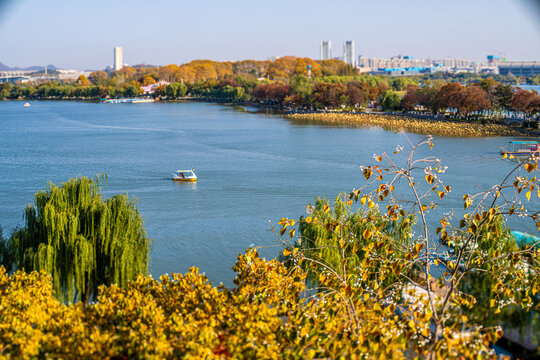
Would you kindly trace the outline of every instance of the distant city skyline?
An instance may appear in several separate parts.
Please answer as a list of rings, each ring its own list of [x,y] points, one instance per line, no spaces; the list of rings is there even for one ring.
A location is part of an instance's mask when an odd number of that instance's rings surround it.
[[[330,4],[321,0],[287,2],[283,0],[276,0],[271,3],[260,3],[243,0],[194,2],[156,0],[150,3],[141,0],[77,2],[64,0],[53,0],[46,2],[35,0],[0,0],[0,62],[10,66],[24,67],[49,64],[68,69],[103,69],[108,66],[114,66],[110,50],[118,45],[124,49],[123,62],[129,64],[149,63],[154,65],[179,64],[196,59],[210,59],[218,61],[250,59],[263,60],[272,57],[289,55],[319,59],[321,41],[328,40],[338,45],[350,40],[355,42],[355,56],[386,58],[400,54],[423,58],[458,58],[472,60],[485,60],[487,54],[501,55],[510,61],[529,60],[540,60],[540,24],[539,9],[532,1],[482,0],[457,0],[451,3],[422,0],[412,0],[405,5],[400,1],[373,2],[336,0]]]

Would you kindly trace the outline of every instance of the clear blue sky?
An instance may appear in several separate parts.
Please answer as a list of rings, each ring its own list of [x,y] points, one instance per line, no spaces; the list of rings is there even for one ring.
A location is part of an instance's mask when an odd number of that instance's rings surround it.
[[[479,60],[491,53],[504,53],[508,60],[540,60],[540,7],[531,0],[407,0],[369,1],[355,0],[297,0],[248,1],[240,0],[202,1],[166,0],[93,0],[89,1],[69,0],[0,0],[0,62],[10,66],[23,66],[53,64],[62,68],[89,69],[101,69],[112,64],[113,46],[124,47],[124,61],[130,64],[145,63],[160,65],[173,63],[180,64],[195,59],[233,60],[246,59],[265,59],[271,56],[293,55],[318,58],[320,40],[331,40],[333,56],[342,56],[342,41],[355,40],[356,54],[371,57],[388,57],[399,54],[407,54],[420,58],[441,58],[450,57]]]

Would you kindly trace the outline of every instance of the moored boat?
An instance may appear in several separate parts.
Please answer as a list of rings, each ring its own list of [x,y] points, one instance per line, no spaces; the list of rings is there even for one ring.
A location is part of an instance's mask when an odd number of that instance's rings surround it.
[[[173,174],[173,176],[172,180],[175,181],[195,182],[197,181],[197,177],[193,169],[189,170],[177,170],[175,174]]]
[[[504,146],[501,150],[501,154],[507,156],[511,158],[515,158],[519,160],[524,160],[532,156],[536,157],[540,157],[540,144],[536,141],[510,141],[511,149],[505,149]]]
[[[100,102],[105,103],[146,103],[155,102],[155,99],[151,98],[121,98],[117,99],[104,99]]]
[[[23,103],[25,104],[22,106],[27,107],[31,106],[30,103],[26,102],[27,103]]]

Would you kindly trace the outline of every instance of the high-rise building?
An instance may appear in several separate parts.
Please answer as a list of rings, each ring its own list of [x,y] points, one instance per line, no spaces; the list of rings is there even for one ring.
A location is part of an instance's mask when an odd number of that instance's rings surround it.
[[[356,59],[355,58],[354,41],[345,41],[343,47],[343,56],[344,62],[350,65],[355,66]]]
[[[322,41],[320,45],[320,59],[323,60],[327,60],[332,58],[331,55],[331,41]]]
[[[114,50],[114,68],[113,66],[114,71],[118,71],[118,70],[122,69],[123,65],[123,48],[121,47],[115,47]]]

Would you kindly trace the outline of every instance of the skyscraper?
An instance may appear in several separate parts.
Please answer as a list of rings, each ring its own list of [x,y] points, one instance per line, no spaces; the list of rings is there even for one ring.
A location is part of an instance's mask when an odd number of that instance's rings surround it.
[[[121,47],[115,47],[114,50],[114,71],[118,71],[118,70],[122,69],[123,65],[123,48]]]
[[[331,59],[331,41],[322,41],[320,45],[320,59],[322,60],[326,60]]]
[[[344,62],[350,65],[355,66],[356,60],[355,58],[354,41],[345,41],[343,47],[343,56]]]

